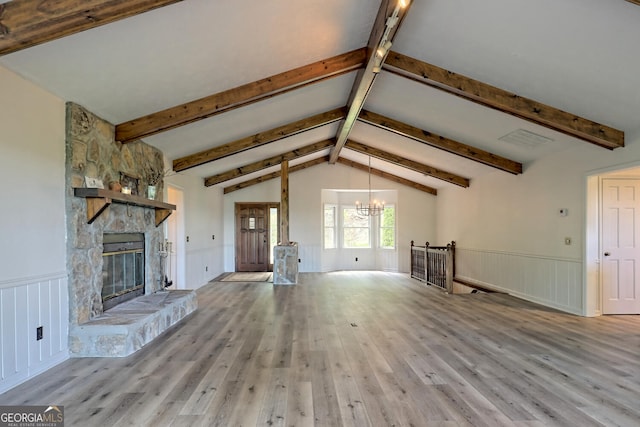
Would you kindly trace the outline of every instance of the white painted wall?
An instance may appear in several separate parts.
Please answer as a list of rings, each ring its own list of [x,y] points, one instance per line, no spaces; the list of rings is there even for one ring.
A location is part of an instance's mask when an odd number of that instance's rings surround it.
[[[68,296],[66,267],[64,186],[65,160],[65,102],[0,66],[0,180],[3,184],[3,207],[0,214],[0,393],[36,375],[68,358],[67,342],[68,330]],[[44,339],[36,342],[36,329],[43,326]]]
[[[180,188],[183,192],[184,210],[183,215],[185,226],[185,242],[176,242],[176,245],[182,245],[185,253],[185,269],[186,283],[184,287],[188,289],[197,289],[224,272],[223,253],[224,232],[223,213],[222,190],[218,188],[205,188],[202,179],[179,174],[165,177],[165,182]]]
[[[323,250],[322,245],[323,190],[366,190],[368,186],[368,177],[367,173],[339,164],[334,165],[324,164],[289,174],[290,206],[290,239],[299,243],[300,272],[313,272],[349,269],[355,270],[372,268],[377,269],[396,269],[402,272],[409,272],[410,267],[409,250],[411,240],[421,241],[434,240],[436,235],[436,197],[380,178],[374,179],[373,186],[378,190],[397,190],[396,213],[398,250],[384,255],[382,259],[376,255],[375,249],[351,250],[347,253],[334,250]],[[280,179],[275,179],[248,188],[230,193],[224,196],[224,227],[226,231],[224,244],[225,264],[225,271],[234,271],[234,205],[239,202],[280,202]],[[324,196],[329,203],[341,198],[333,198]],[[357,255],[359,259],[357,264],[354,260]]]
[[[587,281],[587,277],[593,276],[593,251],[587,256],[586,236],[595,232],[587,229],[587,176],[600,174],[603,169],[620,168],[640,159],[640,128],[634,133],[627,132],[626,148],[609,151],[587,144],[580,150],[567,150],[542,159],[531,165],[526,165],[523,175],[515,176],[496,171],[473,180],[469,189],[449,188],[439,191],[437,211],[438,240],[456,240],[459,251],[457,273],[467,279],[490,285],[527,299],[577,314],[594,315],[598,288],[598,282]],[[568,208],[568,217],[559,216],[559,208]],[[572,245],[565,245],[565,237],[571,237]]]

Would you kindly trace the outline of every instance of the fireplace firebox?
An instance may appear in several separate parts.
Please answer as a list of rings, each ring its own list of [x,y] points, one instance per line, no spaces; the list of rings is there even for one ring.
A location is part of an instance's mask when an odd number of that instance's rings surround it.
[[[104,311],[123,302],[144,294],[145,280],[144,233],[110,233],[103,236],[102,300]]]

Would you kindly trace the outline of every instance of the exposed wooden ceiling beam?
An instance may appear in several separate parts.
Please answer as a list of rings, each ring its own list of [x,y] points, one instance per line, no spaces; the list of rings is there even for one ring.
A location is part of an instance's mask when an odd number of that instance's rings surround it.
[[[340,157],[337,162],[338,163],[345,165],[367,172],[369,172],[373,175],[407,186],[433,195],[437,195],[437,189],[400,177],[375,168],[369,169],[369,166],[350,160]]]
[[[292,136],[315,128],[335,122],[344,118],[346,113],[346,108],[339,108],[309,117],[266,131],[206,150],[173,161],[173,171],[180,172],[201,165],[235,154]]]
[[[336,145],[331,153],[329,162],[333,164],[339,159],[340,152],[347,141],[359,114],[376,79],[382,63],[389,50],[389,45],[378,51],[388,41],[390,45],[412,2],[406,2],[406,7],[400,7],[400,0],[382,0],[367,46],[367,62],[364,70],[359,71],[355,81],[347,104],[349,111],[336,136]],[[389,18],[398,20],[390,25]]]
[[[392,51],[387,57],[384,65],[384,69],[474,102],[521,118],[545,127],[555,130],[609,149],[613,149],[624,146],[624,132],[595,122],[495,87],[405,55]]]
[[[204,183],[206,187],[211,186],[255,172],[259,171],[266,168],[278,165],[285,160],[293,160],[334,146],[335,142],[333,139],[329,139],[311,144],[270,158],[255,162],[212,176],[205,178]]]
[[[344,74],[358,69],[365,65],[366,57],[366,48],[356,50],[294,69],[212,95],[145,116],[120,124],[116,126],[116,140],[124,143],[162,132],[200,120],[256,102],[314,83]]]
[[[433,195],[437,195],[437,189],[397,176],[375,168],[370,169],[371,174]],[[224,188],[224,194],[226,194],[256,185],[281,176],[281,171],[276,171],[271,173]],[[324,156],[293,166],[289,166],[289,173],[300,171],[317,165],[326,163],[329,159],[329,156]],[[337,162],[338,163],[364,171],[369,173],[369,166],[340,157]]]
[[[394,133],[400,135],[407,137],[428,145],[466,158],[514,174],[521,174],[523,169],[522,164],[514,161],[485,151],[429,132],[390,118],[366,110],[362,110],[358,120]]]
[[[4,55],[106,24],[178,2],[183,0],[131,0],[127,1],[115,0],[59,0],[53,1],[31,0],[15,0],[7,3],[0,4],[0,55]]]
[[[469,179],[411,160],[361,143],[356,142],[352,140],[348,140],[346,147],[347,148],[394,164],[444,181],[453,184],[463,187],[469,187]]]
[[[239,183],[235,185],[223,188],[224,194],[226,194],[262,183],[272,179],[280,178],[281,174],[281,171],[277,171],[256,178]],[[323,164],[327,162],[329,158],[329,155],[318,158],[293,166],[289,166],[289,173],[291,173],[306,169],[316,165]]]

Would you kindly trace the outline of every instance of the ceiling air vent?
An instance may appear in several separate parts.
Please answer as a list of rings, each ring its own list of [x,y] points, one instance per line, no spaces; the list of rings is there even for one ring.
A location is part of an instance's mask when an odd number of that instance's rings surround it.
[[[553,142],[554,140],[550,138],[537,134],[533,132],[522,129],[518,129],[503,136],[498,139],[500,140],[517,145],[527,147],[535,147],[549,142]]]

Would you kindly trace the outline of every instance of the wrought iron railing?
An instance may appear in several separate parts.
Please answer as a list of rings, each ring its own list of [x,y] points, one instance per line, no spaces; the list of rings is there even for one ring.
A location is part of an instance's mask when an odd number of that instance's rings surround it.
[[[453,281],[455,270],[455,240],[446,246],[430,246],[428,242],[423,246],[416,246],[411,240],[411,277],[422,281],[430,285],[436,286],[443,289],[449,293],[453,293]]]

